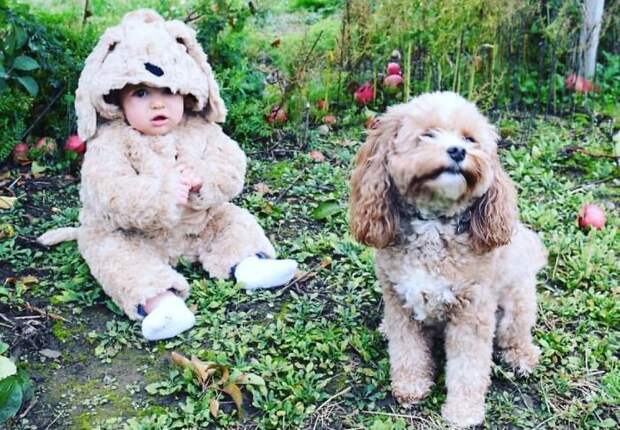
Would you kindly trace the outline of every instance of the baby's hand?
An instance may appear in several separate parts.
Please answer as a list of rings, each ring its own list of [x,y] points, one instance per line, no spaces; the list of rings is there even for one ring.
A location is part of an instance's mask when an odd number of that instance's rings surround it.
[[[178,168],[185,181],[190,184],[190,192],[195,192],[199,191],[202,186],[202,179],[195,172],[192,168],[184,164],[179,164]]]

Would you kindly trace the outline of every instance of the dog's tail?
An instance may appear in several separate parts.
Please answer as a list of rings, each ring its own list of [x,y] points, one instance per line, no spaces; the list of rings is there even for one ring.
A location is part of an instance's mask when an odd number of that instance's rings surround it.
[[[79,228],[75,227],[65,227],[63,228],[54,229],[48,231],[37,238],[37,242],[43,245],[47,246],[51,246],[66,241],[71,241],[76,240],[78,236],[78,232]]]

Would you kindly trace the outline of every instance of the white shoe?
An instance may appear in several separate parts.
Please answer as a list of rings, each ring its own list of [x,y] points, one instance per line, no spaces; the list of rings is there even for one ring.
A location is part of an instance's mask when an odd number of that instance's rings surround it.
[[[249,290],[258,289],[270,288],[282,285],[286,283],[292,279],[297,269],[297,262],[289,259],[282,260],[272,259],[262,259],[255,256],[251,256],[240,262],[235,269],[234,275],[238,283],[243,284],[244,288]]]
[[[195,323],[195,316],[187,307],[183,299],[175,295],[163,298],[155,309],[144,318],[142,322],[142,333],[145,338],[151,341],[170,338],[175,336],[191,328]]]

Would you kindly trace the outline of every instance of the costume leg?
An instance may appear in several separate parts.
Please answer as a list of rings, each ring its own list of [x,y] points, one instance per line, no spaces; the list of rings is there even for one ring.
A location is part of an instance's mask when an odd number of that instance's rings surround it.
[[[78,240],[78,244],[80,252],[87,263],[92,274],[102,286],[105,292],[127,315],[130,319],[139,320],[145,316],[139,312],[139,305],[143,305],[148,299],[156,296],[170,289],[174,289],[179,296],[186,298],[189,293],[189,286],[185,278],[170,267],[166,257],[151,241],[138,235],[130,236],[124,233],[116,232],[110,233],[81,228]]]
[[[224,279],[230,277],[231,269],[247,257],[259,254],[269,257],[275,257],[275,251],[256,219],[246,210],[229,203],[226,203],[211,209],[212,215],[206,227],[201,234],[198,249],[199,259],[205,269],[212,276],[219,279]]]

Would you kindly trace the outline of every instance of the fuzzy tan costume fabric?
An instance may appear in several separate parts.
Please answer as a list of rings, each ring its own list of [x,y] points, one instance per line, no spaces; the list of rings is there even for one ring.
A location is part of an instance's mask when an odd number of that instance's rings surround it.
[[[189,284],[173,267],[180,257],[199,262],[215,278],[227,278],[232,267],[247,257],[259,253],[275,256],[274,249],[254,217],[247,211],[228,202],[242,191],[247,159],[235,141],[230,139],[214,121],[224,121],[226,111],[206,56],[196,41],[194,31],[179,21],[165,21],[152,10],[140,10],[128,14],[119,26],[108,29],[86,61],[76,95],[79,135],[88,142],[81,173],[80,198],[83,206],[80,213],[80,227],[54,230],[43,235],[39,242],[49,245],[65,240],[77,239],[79,248],[93,275],[116,304],[132,319],[142,318],[137,308],[148,299],[172,288],[184,298],[189,294]],[[145,83],[152,86],[164,87],[188,96],[193,103],[182,122],[168,134],[157,136],[143,135],[125,123],[120,108],[105,99],[112,90],[121,88],[130,83]],[[184,163],[201,176],[203,184],[198,193],[191,193],[187,207],[177,205],[172,185],[179,182],[178,171],[172,167]]]
[[[422,94],[408,103],[391,107],[379,120],[359,152],[352,178],[351,207],[351,230],[359,241],[376,248],[375,261],[376,274],[383,288],[384,316],[381,328],[388,341],[393,396],[402,404],[411,405],[423,399],[432,388],[435,365],[431,352],[436,334],[443,335],[446,360],[447,397],[441,412],[447,421],[460,427],[483,422],[485,397],[490,381],[492,352],[494,336],[506,362],[522,374],[532,372],[538,360],[540,350],[532,342],[531,332],[536,316],[535,274],[546,264],[546,252],[537,235],[517,220],[516,189],[498,160],[495,130],[473,104],[453,92]],[[495,320],[499,308],[501,320]]]

